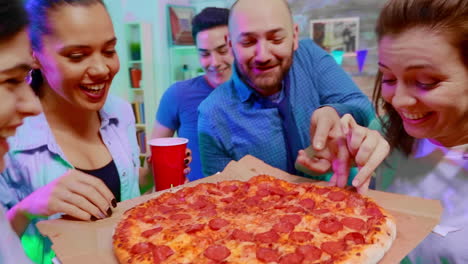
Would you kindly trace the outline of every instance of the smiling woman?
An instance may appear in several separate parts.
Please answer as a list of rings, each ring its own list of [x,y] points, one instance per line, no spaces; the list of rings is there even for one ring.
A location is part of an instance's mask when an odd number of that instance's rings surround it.
[[[135,123],[130,104],[108,94],[113,79],[119,68],[119,60],[114,48],[117,41],[109,14],[101,0],[29,0],[26,6],[31,20],[30,37],[33,51],[34,69],[31,86],[39,97],[44,113],[27,119],[10,142],[10,153],[12,164],[2,175],[4,181],[0,181],[0,193],[7,193],[12,195],[0,196],[0,202],[9,209],[7,215],[15,231],[21,235],[27,253],[36,263],[50,263],[53,254],[48,240],[39,234],[34,224],[42,217],[56,217],[63,213],[82,220],[96,220],[110,216],[116,203],[139,195],[139,151],[135,135]]]
[[[26,31],[28,23],[27,16],[19,0],[0,0],[0,96],[1,100],[0,109],[0,172],[5,169],[6,159],[5,155],[9,148],[7,141],[7,137],[12,136],[15,132],[16,128],[22,123],[23,118],[40,113],[40,105],[26,81],[26,77],[32,65],[32,59],[30,55],[30,46]],[[0,205],[0,263],[31,263],[25,255],[17,235],[11,228],[9,222],[5,217],[4,207]],[[0,192],[0,197],[8,193]]]
[[[380,74],[374,92],[374,99],[377,109],[384,109],[386,114],[379,123],[393,150],[392,154],[377,172],[377,188],[389,191],[427,198],[440,200],[445,208],[440,225],[458,230],[443,236],[431,234],[408,256],[415,263],[467,263],[466,238],[468,234],[468,201],[466,197],[466,191],[468,187],[468,114],[468,2],[464,0],[421,0],[417,1],[399,0],[390,0],[383,9],[377,24],[377,32],[379,43],[379,66]]]

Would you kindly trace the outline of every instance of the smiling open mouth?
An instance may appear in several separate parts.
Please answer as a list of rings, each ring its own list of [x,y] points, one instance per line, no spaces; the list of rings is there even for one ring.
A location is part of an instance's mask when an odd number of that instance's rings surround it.
[[[99,93],[105,88],[105,83],[101,84],[89,85],[80,85],[80,88],[86,91],[86,92],[98,94]]]
[[[421,113],[409,113],[401,112],[401,114],[405,119],[414,120],[419,120],[424,118],[431,114],[429,113],[431,112]]]

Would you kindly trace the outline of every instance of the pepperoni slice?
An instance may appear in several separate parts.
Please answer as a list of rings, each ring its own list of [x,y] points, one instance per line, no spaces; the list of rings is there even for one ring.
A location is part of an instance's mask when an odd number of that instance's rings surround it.
[[[195,233],[204,229],[205,225],[206,224],[192,224],[194,225],[190,225],[185,231],[187,233],[192,234],[190,233]]]
[[[210,229],[215,230],[215,231],[220,229],[229,224],[229,221],[226,220],[221,218],[215,218],[211,220],[210,220],[208,224],[209,224]]]
[[[289,238],[294,241],[296,242],[300,242],[301,243],[309,241],[313,239],[314,238],[313,234],[312,234],[308,232],[304,232],[300,231],[302,232],[292,232],[289,234]]]
[[[199,212],[198,216],[203,217],[212,217],[216,215],[217,215],[217,211],[214,209],[208,208],[210,209],[205,209]]]
[[[228,204],[224,207],[224,211],[228,213],[235,214],[241,213],[245,212],[246,209],[245,206],[239,203],[231,203],[233,204]]]
[[[253,233],[248,232],[243,230],[238,229],[234,229],[233,233],[231,234],[231,238],[234,240],[241,241],[245,241],[250,242],[254,241],[254,237]]]
[[[256,193],[256,196],[263,197],[269,196],[270,194],[270,192],[266,189],[258,189]]]
[[[173,214],[175,215],[171,215],[169,218],[172,220],[184,220],[191,219],[191,216],[188,214]]]
[[[282,188],[278,187],[274,186],[276,187],[271,187],[269,188],[270,194],[275,195],[277,195],[281,197],[286,196],[288,193],[284,190]]]
[[[277,262],[279,258],[279,253],[275,250],[268,248],[263,248],[261,247],[256,250],[256,256],[258,260],[268,263],[271,262]]]
[[[328,209],[316,209],[312,211],[313,214],[320,215],[330,212],[330,210]]]
[[[158,245],[154,247],[152,252],[153,254],[153,263],[158,264],[164,261],[172,255],[174,254],[174,252],[170,247],[163,245]]]
[[[352,233],[348,233],[344,238],[345,242],[347,242],[349,241],[355,244],[365,244],[365,240],[364,236],[360,233],[356,232],[350,232]]]
[[[177,205],[181,204],[185,202],[185,199],[183,198],[172,197],[170,198],[166,201],[167,204],[172,205]]]
[[[346,198],[346,194],[340,191],[332,191],[334,192],[330,192],[327,197],[331,200],[337,202],[342,201]]]
[[[131,250],[129,251],[133,254],[143,254],[151,252],[154,249],[155,245],[149,242],[141,242],[132,246]]]
[[[206,192],[212,195],[220,196],[224,195],[220,192],[216,190],[209,188],[205,191],[208,191]]]
[[[283,211],[290,213],[304,213],[305,211],[302,207],[296,206],[289,206]]]
[[[237,191],[240,188],[236,185],[225,185],[227,186],[223,186],[221,189],[224,193],[228,193]]]
[[[368,207],[370,208],[366,208],[364,211],[365,214],[372,217],[383,217],[383,213],[381,212],[379,208],[375,207]]]
[[[279,237],[279,236],[275,231],[271,230],[266,232],[260,233],[255,235],[255,240],[261,243],[274,243],[278,241]]]
[[[155,234],[160,232],[164,228],[160,227],[158,227],[148,230],[145,231],[141,233],[141,237],[142,236],[146,238],[148,238]]]
[[[295,225],[289,222],[281,222],[277,223],[271,228],[278,233],[289,233],[294,230],[295,226]]]
[[[295,252],[296,253],[292,253],[285,255],[280,259],[279,264],[301,264],[304,259],[304,257],[302,254]]]
[[[314,190],[314,192],[320,195],[322,195],[327,193],[331,190],[329,188],[325,187],[316,187]]]
[[[363,220],[358,218],[352,217],[346,217],[341,220],[341,222],[342,224],[347,227],[351,229],[359,231],[364,229],[366,222]]]
[[[288,222],[294,225],[296,225],[300,223],[302,219],[302,216],[300,215],[295,214],[291,214],[289,215],[285,215],[280,218],[280,221],[283,222]]]
[[[231,203],[235,201],[235,198],[231,197],[228,197],[220,199],[220,201],[224,202],[225,203]]]
[[[231,253],[229,249],[223,245],[210,245],[204,252],[204,256],[208,258],[209,259],[216,261],[221,261],[227,258]]]
[[[346,201],[347,208],[348,207],[352,208],[357,207],[361,207],[365,205],[365,200],[355,195],[349,195]]]
[[[302,245],[296,248],[296,252],[301,254],[304,256],[304,260],[307,261],[314,261],[320,259],[322,254],[322,250],[312,245]]]
[[[275,204],[274,202],[266,201],[260,201],[258,205],[258,207],[264,210],[266,210],[273,207]]]
[[[249,206],[257,206],[259,202],[262,198],[257,196],[250,196],[252,197],[248,197],[244,199],[244,203]]]
[[[145,218],[140,218],[143,222],[151,224],[153,224],[159,221],[166,220],[166,218],[161,216],[155,215],[157,216],[149,217],[151,218],[143,217]]]
[[[216,208],[216,205],[213,203],[205,196],[199,195],[201,196],[198,196],[194,203],[193,203],[189,205],[190,207],[196,210],[210,208]]]
[[[339,231],[343,229],[343,225],[337,218],[332,216],[333,217],[326,217],[319,222],[319,228],[322,233],[331,234],[332,234]]]
[[[346,249],[346,243],[345,245],[344,241],[328,241],[321,244],[321,249],[325,252],[331,255],[334,255],[341,252]]]
[[[309,198],[308,198],[301,200],[299,203],[301,206],[308,210],[313,210],[315,206],[315,201]]]
[[[161,205],[158,207],[158,211],[164,214],[166,214],[179,210],[179,209],[175,207],[171,207],[163,205]]]

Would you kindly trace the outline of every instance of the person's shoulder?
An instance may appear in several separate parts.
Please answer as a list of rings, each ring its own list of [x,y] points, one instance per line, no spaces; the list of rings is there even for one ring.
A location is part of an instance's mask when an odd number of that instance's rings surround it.
[[[303,39],[299,41],[299,46],[294,55],[294,64],[298,64],[307,67],[311,67],[317,63],[324,57],[328,55],[326,51],[324,50],[313,41],[307,38],[308,39]],[[308,70],[313,70],[312,68]]]
[[[127,122],[132,122],[133,118],[133,111],[131,106],[129,102],[122,98],[115,95],[109,94],[103,107],[100,111],[101,116],[108,119],[116,119],[121,120]]]
[[[118,96],[111,94],[109,94],[103,107],[104,110],[109,113],[118,113],[120,112],[122,107],[130,107],[130,103],[124,99]]]
[[[299,52],[309,52],[318,53],[323,54],[321,53],[326,53],[325,51],[312,40],[308,38],[304,38],[304,39],[299,40],[299,46],[297,50]]]
[[[35,116],[31,116],[23,119],[23,124],[17,128],[15,134],[9,137],[8,140],[11,150],[20,150],[39,147],[46,144],[51,132],[46,118],[43,112],[40,114]],[[33,136],[31,136],[33,132]]]
[[[204,83],[204,79],[203,75],[189,79],[175,82],[166,90],[169,91],[183,91],[187,89],[193,88],[195,86],[199,86],[203,81]]]
[[[232,98],[233,90],[233,83],[231,79],[215,88],[206,99],[201,102],[199,108],[200,112],[205,111],[213,111],[213,109],[222,109],[226,103],[231,102],[232,102],[233,96]]]

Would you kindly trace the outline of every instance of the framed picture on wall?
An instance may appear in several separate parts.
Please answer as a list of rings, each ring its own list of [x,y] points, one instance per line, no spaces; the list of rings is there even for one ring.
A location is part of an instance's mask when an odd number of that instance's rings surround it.
[[[328,52],[337,51],[344,51],[345,55],[354,55],[359,45],[359,17],[352,17],[348,18],[329,19],[313,20],[310,21],[310,36],[314,41],[316,43]]]
[[[194,40],[192,36],[192,20],[195,14],[195,10],[193,7],[168,5],[167,7],[168,21],[169,30],[168,28],[170,44],[175,45],[194,45]]]

